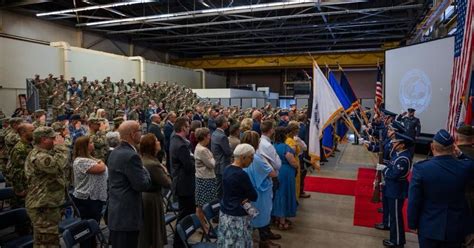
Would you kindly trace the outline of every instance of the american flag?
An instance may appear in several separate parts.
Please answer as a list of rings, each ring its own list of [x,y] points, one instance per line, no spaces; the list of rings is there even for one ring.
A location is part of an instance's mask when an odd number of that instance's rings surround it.
[[[454,134],[461,112],[461,99],[464,94],[468,84],[470,71],[471,59],[471,54],[473,46],[473,39],[474,25],[472,21],[472,16],[474,12],[474,1],[470,0],[457,0],[457,7],[458,14],[457,21],[457,28],[455,36],[455,42],[453,74],[451,85],[450,102],[450,106],[448,118],[447,127],[451,134]]]
[[[382,71],[380,66],[378,65],[377,79],[376,83],[376,87],[375,100],[374,109],[375,113],[379,113],[380,106],[382,102],[383,98],[382,83]]]

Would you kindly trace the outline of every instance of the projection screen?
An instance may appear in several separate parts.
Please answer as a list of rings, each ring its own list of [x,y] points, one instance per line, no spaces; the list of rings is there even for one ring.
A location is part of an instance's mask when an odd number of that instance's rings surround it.
[[[407,108],[414,108],[416,111],[415,116],[421,119],[421,132],[427,134],[434,134],[441,128],[445,128],[448,114],[450,90],[450,86],[452,75],[454,47],[454,37],[450,37],[390,50],[385,51],[385,108],[396,113],[401,113],[407,110]]]

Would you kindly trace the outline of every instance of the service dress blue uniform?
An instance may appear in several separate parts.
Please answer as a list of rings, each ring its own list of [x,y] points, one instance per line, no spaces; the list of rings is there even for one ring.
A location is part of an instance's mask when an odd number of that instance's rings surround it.
[[[418,229],[418,235],[420,248],[439,247],[461,247],[465,233],[465,224],[464,220],[468,215],[468,211],[465,200],[465,187],[468,181],[473,178],[474,169],[472,160],[459,160],[449,155],[443,156],[436,156],[431,159],[416,163],[414,167],[409,190],[408,215],[408,222],[410,229]]]
[[[388,199],[386,196],[386,188],[384,184],[382,187],[382,203],[383,217],[382,222],[385,227],[390,227],[389,208],[388,203]],[[391,141],[391,139],[387,137],[382,143],[383,147],[383,163],[384,165],[388,165],[392,156],[395,154]],[[375,142],[371,142],[368,147],[368,150],[372,152],[377,153],[379,152],[379,145]]]
[[[395,152],[386,168],[382,171],[385,179],[385,189],[384,193],[388,200],[390,231],[390,240],[394,245],[401,246],[406,243],[403,216],[403,211],[402,211],[405,199],[408,197],[408,190],[409,184],[407,179],[411,168],[411,156],[409,151],[405,149],[404,151]]]

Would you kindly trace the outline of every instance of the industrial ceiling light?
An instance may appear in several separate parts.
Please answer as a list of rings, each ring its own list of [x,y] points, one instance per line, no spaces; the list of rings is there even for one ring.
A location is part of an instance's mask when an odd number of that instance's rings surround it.
[[[63,10],[50,12],[41,13],[37,13],[36,16],[39,17],[53,15],[58,15],[70,13],[77,12],[92,10],[99,9],[112,8],[122,6],[127,6],[136,4],[140,4],[144,3],[153,2],[153,0],[142,0],[138,1],[132,1],[115,3],[100,5],[85,7],[70,9]]]
[[[264,11],[268,10],[292,8],[306,7],[310,7],[320,2],[321,1],[309,0],[299,0],[292,2],[279,2],[240,6],[208,9],[192,11],[172,13],[139,17],[128,18],[105,21],[94,22],[78,24],[77,23],[76,27],[87,26],[94,26],[105,25],[110,26],[126,24],[131,24],[136,22],[140,22],[152,20],[154,21],[167,20],[173,20],[195,18],[198,16],[201,17],[219,15],[234,14],[252,12]]]
[[[203,5],[208,8],[210,8],[210,5],[209,5],[203,0],[198,1]]]

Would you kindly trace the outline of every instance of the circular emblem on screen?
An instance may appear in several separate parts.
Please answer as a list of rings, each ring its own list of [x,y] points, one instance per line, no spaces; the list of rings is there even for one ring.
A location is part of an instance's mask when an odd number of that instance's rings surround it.
[[[401,81],[399,91],[400,102],[403,109],[406,110],[409,108],[415,109],[418,114],[422,113],[430,104],[432,91],[431,86],[431,82],[429,78],[426,73],[421,70],[417,69],[411,69],[404,75]]]

